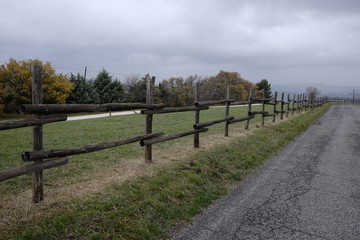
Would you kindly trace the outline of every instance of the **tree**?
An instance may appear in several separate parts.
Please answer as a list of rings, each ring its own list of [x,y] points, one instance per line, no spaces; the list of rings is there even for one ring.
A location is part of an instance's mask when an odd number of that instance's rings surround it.
[[[102,69],[98,74],[93,83],[93,85],[95,88],[95,89],[99,96],[100,101],[99,102],[100,104],[112,102],[110,100],[109,91],[108,93],[109,87],[107,86],[111,83],[112,79],[112,78],[108,72],[104,69]]]
[[[38,64],[42,66],[42,73],[43,93],[44,103],[49,103],[54,104],[59,103],[65,103],[71,92],[74,84],[69,80],[67,76],[61,74],[57,74],[49,62],[44,63],[39,60],[30,60],[16,61],[15,59],[11,58],[9,62],[0,66],[0,104],[4,104],[4,112],[16,112],[20,104],[31,103],[31,83],[32,79],[31,72],[31,65]]]
[[[127,77],[125,85],[125,88],[126,102],[135,103],[145,103],[146,101],[146,80],[149,76],[149,73],[142,78],[138,78],[140,77],[135,75]]]
[[[204,80],[200,82],[200,96],[199,101],[210,100],[222,100],[226,98],[226,92],[227,86],[230,86],[230,98],[237,100],[235,101],[240,101],[247,100],[250,88],[254,88],[254,84],[242,78],[240,74],[236,72],[232,72],[220,71],[217,75]]]
[[[90,104],[99,103],[100,101],[99,96],[94,87],[92,81],[86,81],[83,76],[79,74],[75,75],[71,74],[70,79],[70,80],[74,85],[74,86],[73,90],[68,99],[68,103],[83,104]]]
[[[125,99],[124,92],[122,84],[118,81],[117,80],[113,80],[109,73],[104,69],[103,70],[99,72],[93,83],[93,85],[98,95],[100,100],[99,102],[100,104],[109,103],[113,103],[124,102]]]
[[[122,83],[116,79],[114,80],[112,80],[108,86],[108,88],[109,98],[110,102],[115,103],[120,103],[125,101],[125,95]]]
[[[256,85],[260,91],[264,90],[265,96],[265,98],[271,98],[272,96],[271,87],[271,83],[270,85],[267,79],[262,79],[260,82],[256,83]]]
[[[186,81],[185,82],[183,78],[171,78],[167,80],[164,80],[160,83],[159,84],[156,93],[157,98],[159,102],[164,103],[168,106],[174,107],[178,107],[192,105],[194,102],[193,90],[192,81],[190,80]]]
[[[308,86],[310,87],[306,88],[306,91],[309,97],[310,102],[311,101],[315,100],[316,97],[321,93],[320,90],[319,91],[316,87]]]

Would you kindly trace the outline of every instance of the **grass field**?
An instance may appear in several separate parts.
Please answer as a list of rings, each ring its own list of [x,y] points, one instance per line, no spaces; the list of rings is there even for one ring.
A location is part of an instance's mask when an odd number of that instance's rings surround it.
[[[233,184],[243,179],[255,169],[267,158],[284,146],[326,110],[326,106],[298,116],[281,124],[258,129],[246,137],[238,137],[225,145],[188,153],[187,149],[192,148],[192,137],[185,138],[154,145],[154,157],[155,163],[150,166],[142,163],[144,151],[137,143],[94,153],[68,157],[71,161],[68,165],[45,171],[45,193],[49,192],[44,203],[36,205],[31,203],[31,176],[23,176],[0,183],[0,192],[1,196],[0,207],[16,215],[6,218],[0,226],[4,239],[149,239],[166,238],[171,230],[198,213],[213,201],[226,193]],[[126,138],[144,133],[144,116],[137,115],[48,124],[44,127],[45,149],[74,147]],[[20,155],[23,151],[31,149],[31,128],[0,131],[1,146],[1,155],[0,170],[23,165]],[[184,113],[162,114],[154,116],[154,132],[163,130],[166,134],[191,130],[194,119],[194,113]],[[67,195],[62,190],[74,185],[73,194],[80,192],[82,186],[101,183],[100,176],[107,175],[116,176],[116,172],[130,176],[122,181],[117,181],[118,176],[103,186],[94,186],[98,191],[90,191],[76,198],[62,198],[58,195]],[[201,121],[208,121],[224,117],[224,108],[215,108],[201,112]],[[200,145],[203,139],[216,141],[215,136],[223,134],[224,124],[210,126],[210,131],[201,135]],[[231,108],[230,116],[238,117],[246,115],[246,108]],[[242,122],[230,126],[230,135],[244,131]],[[25,211],[10,211],[10,207],[22,209],[21,204],[29,204]],[[168,158],[174,159],[171,164],[161,165]],[[259,125],[259,116],[251,123]],[[125,168],[133,169],[131,173],[124,171]]]
[[[52,149],[67,148],[123,139],[144,134],[145,130],[145,120],[144,116],[140,114],[135,115],[117,116],[97,119],[55,123],[44,125],[44,149]],[[46,171],[47,184],[53,184],[60,179],[64,177],[70,178],[75,177],[74,181],[78,181],[79,174],[87,174],[102,164],[106,166],[111,165],[124,158],[137,158],[142,156],[144,152],[143,148],[137,143],[134,143],[116,148],[88,154],[73,156],[70,157],[70,164],[51,170]],[[32,127],[2,131],[0,133],[0,160],[0,171],[13,167],[24,165],[24,163],[21,159],[21,152],[32,150]],[[179,112],[181,113],[164,114],[154,115],[153,128],[153,132],[163,131],[167,134],[191,130],[194,123],[194,112]],[[31,180],[31,176],[23,176],[0,183],[0,194],[7,193],[5,194],[14,193],[30,186]],[[223,118],[224,116],[224,108],[212,108],[202,112],[200,118],[202,122]],[[200,136],[223,133],[224,124],[218,124],[210,127],[210,131]],[[246,116],[246,107],[238,107],[236,108],[231,108],[231,116]],[[172,141],[155,145],[154,148],[165,149],[174,142]],[[237,123],[230,126],[230,132],[243,128],[243,124]],[[261,121],[259,116],[253,123]],[[192,138],[191,136],[185,139]]]

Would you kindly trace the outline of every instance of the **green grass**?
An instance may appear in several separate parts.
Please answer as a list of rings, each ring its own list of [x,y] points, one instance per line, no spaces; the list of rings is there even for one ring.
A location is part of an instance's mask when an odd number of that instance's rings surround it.
[[[161,239],[169,237],[169,233],[183,223],[190,220],[216,200],[228,193],[232,186],[245,178],[252,173],[268,158],[280,150],[327,110],[327,105],[280,124],[258,129],[250,135],[236,139],[229,145],[216,147],[208,151],[202,151],[187,158],[185,162],[159,170],[155,175],[138,177],[121,185],[109,187],[102,192],[85,200],[78,200],[59,203],[53,207],[51,213],[45,214],[31,223],[13,226],[6,235],[3,235],[3,239]]]
[[[145,117],[139,113],[135,115],[121,116],[116,116],[105,118],[53,123],[44,125],[44,149],[56,149],[76,147],[85,145],[118,140],[144,134],[145,130]],[[124,159],[143,157],[144,151],[137,142],[119,147],[82,155],[70,156],[70,163],[64,166],[54,169],[46,170],[45,175],[47,184],[54,185],[64,177],[70,178],[70,182],[79,182],[79,175],[88,175],[100,165],[108,167]],[[15,167],[24,165],[20,155],[25,151],[30,151],[32,148],[32,128],[28,127],[3,131],[0,132],[0,171]],[[191,130],[194,123],[194,112],[179,112],[181,113],[162,114],[154,115],[153,126],[153,132],[163,131],[167,134]],[[0,194],[16,193],[25,189],[31,188],[31,176],[25,175],[4,182],[0,182]],[[212,108],[205,111],[201,111],[200,118],[202,122],[224,118],[225,108]],[[224,131],[224,124],[218,124],[210,127],[209,132],[200,135],[204,136],[214,134],[218,134]],[[231,108],[230,112],[231,116],[245,116],[247,107],[240,107],[238,108]],[[154,148],[165,149],[173,143],[173,141],[155,144]],[[230,129],[240,128],[241,123],[237,123],[230,126]],[[190,136],[177,141],[184,141],[192,137]],[[254,122],[259,122],[261,117],[257,117]]]

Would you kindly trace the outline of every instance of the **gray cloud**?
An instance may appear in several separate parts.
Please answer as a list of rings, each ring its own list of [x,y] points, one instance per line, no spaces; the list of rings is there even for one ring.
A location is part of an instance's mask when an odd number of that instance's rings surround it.
[[[186,77],[191,74],[212,75],[221,70],[236,71],[249,80],[255,82],[264,77],[275,83],[296,82],[325,83],[349,85],[358,85],[359,67],[360,2],[356,0],[305,0],[299,1],[277,0],[227,0],[223,1],[207,0],[131,0],[80,1],[64,0],[35,0],[21,1],[3,0],[0,4],[0,61],[7,62],[9,58],[23,59],[38,58],[45,61],[49,61],[61,72],[75,72],[71,69],[83,69],[85,65],[94,70],[99,70],[103,67],[121,79],[128,74],[144,74],[149,73],[161,79],[176,76]]]

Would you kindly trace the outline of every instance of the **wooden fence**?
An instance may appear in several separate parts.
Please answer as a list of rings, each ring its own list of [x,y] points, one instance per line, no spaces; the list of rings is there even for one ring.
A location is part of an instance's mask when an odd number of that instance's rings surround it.
[[[195,85],[195,102],[194,106],[184,107],[167,107],[163,104],[154,104],[153,93],[154,93],[155,77],[147,78],[147,89],[146,104],[140,103],[126,103],[92,104],[43,104],[42,95],[41,70],[41,66],[35,65],[32,68],[32,104],[25,104],[20,107],[21,114],[32,114],[32,117],[27,119],[0,121],[0,130],[4,130],[24,127],[33,126],[33,147],[32,151],[27,151],[22,154],[23,161],[33,163],[0,172],[0,181],[2,181],[32,172],[33,174],[33,202],[39,202],[43,200],[43,170],[60,166],[68,163],[68,156],[98,151],[123,145],[135,142],[139,142],[145,149],[145,163],[152,163],[152,145],[157,143],[171,140],[186,136],[193,135],[194,139],[194,148],[199,148],[200,144],[200,133],[208,131],[210,126],[217,124],[224,123],[224,135],[229,136],[229,125],[240,122],[246,122],[245,127],[248,130],[250,121],[257,115],[261,115],[261,124],[264,125],[265,117],[272,117],[272,121],[275,122],[276,116],[280,115],[280,119],[309,109],[322,106],[324,99],[319,98],[311,99],[303,94],[290,96],[291,95],[282,93],[279,98],[276,92],[272,98],[265,98],[263,93],[261,98],[257,98],[253,97],[253,90],[250,90],[248,100],[241,102],[237,102],[230,98],[230,89],[227,88],[226,100],[197,102],[199,85]],[[141,109],[141,114],[145,115],[145,134],[126,139],[122,139],[111,142],[107,142],[79,147],[64,149],[43,149],[43,124],[62,121],[66,121],[68,113],[130,110]],[[163,132],[159,132],[153,133],[153,115],[180,112],[184,112],[189,111],[196,113],[193,126],[190,126],[188,131],[167,135]],[[225,108],[224,118],[214,120],[206,122],[200,122],[201,111],[206,111],[209,107],[214,105],[223,105]],[[244,116],[236,118],[229,115],[229,108],[236,105],[245,105],[248,113]],[[251,107],[255,104],[261,104],[261,111],[253,111]],[[266,111],[265,105],[273,106],[272,112]]]

